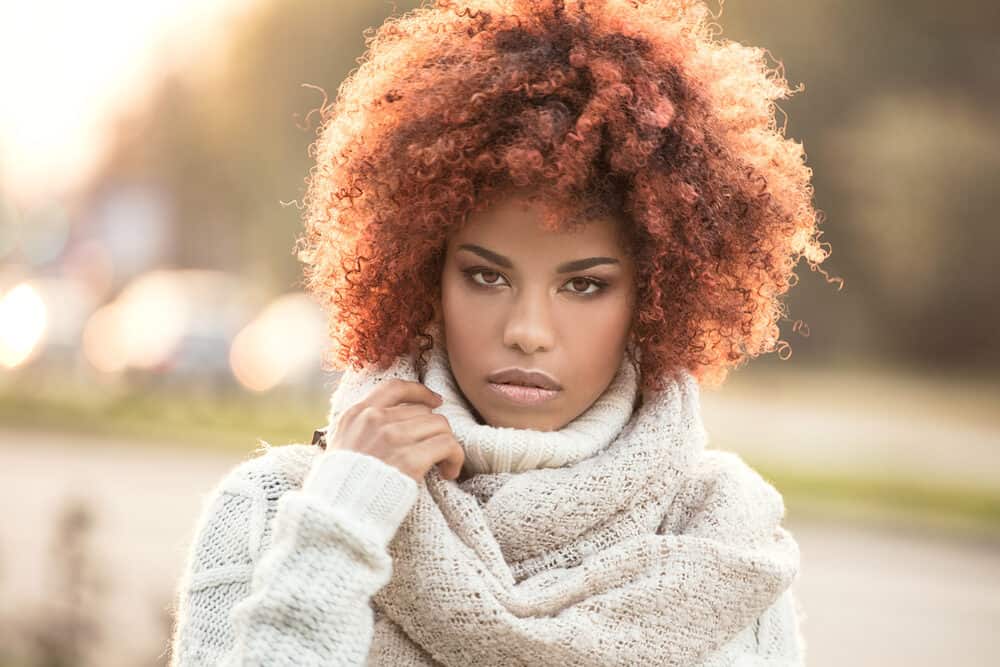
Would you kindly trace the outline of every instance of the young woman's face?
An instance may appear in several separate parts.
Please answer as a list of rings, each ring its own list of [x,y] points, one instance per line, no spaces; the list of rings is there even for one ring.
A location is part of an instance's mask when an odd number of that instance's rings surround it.
[[[597,218],[575,231],[552,232],[540,228],[541,208],[518,194],[512,194],[495,205],[470,217],[469,223],[449,239],[442,277],[442,318],[447,353],[456,382],[483,422],[493,425],[549,431],[561,428],[587,409],[609,385],[625,354],[635,299],[634,266],[619,238],[616,218]],[[518,387],[508,383],[534,384],[537,378],[495,377],[498,372],[517,370],[543,372],[556,388],[549,390]]]

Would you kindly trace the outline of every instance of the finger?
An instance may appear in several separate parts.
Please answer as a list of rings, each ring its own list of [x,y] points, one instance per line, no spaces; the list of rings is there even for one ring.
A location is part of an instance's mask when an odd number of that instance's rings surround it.
[[[401,403],[385,409],[387,417],[390,421],[403,421],[422,416],[433,414],[433,407],[420,403]]]
[[[417,443],[439,434],[451,435],[451,429],[445,417],[434,413],[426,413],[407,419],[386,424],[383,429],[395,437],[396,442],[407,441]]]
[[[419,445],[427,448],[427,453],[438,466],[442,477],[453,480],[459,476],[464,460],[464,453],[458,441],[450,433],[446,433],[433,436],[419,443]]]
[[[366,403],[374,407],[391,407],[401,403],[418,403],[433,407],[439,406],[442,402],[441,397],[421,383],[416,381],[393,379],[380,384],[371,392]]]

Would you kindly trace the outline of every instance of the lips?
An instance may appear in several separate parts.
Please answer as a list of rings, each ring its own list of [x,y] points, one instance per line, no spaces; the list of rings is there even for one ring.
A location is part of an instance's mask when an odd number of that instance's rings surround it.
[[[553,399],[560,394],[558,390],[524,386],[510,383],[501,383],[489,382],[488,387],[498,395],[514,403],[525,405],[536,405]]]
[[[543,371],[514,368],[509,368],[495,372],[488,377],[489,381],[494,383],[536,388],[554,391],[562,389],[561,385],[550,375]]]

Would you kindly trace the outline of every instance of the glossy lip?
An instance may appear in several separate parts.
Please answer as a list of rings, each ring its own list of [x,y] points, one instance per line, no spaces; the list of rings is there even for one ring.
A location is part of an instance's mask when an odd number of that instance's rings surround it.
[[[489,382],[488,385],[492,391],[505,398],[513,402],[524,405],[532,405],[542,403],[552,399],[558,395],[560,390],[516,385],[507,383]]]
[[[541,370],[532,370],[510,367],[491,373],[487,378],[489,382],[498,384],[519,385],[527,387],[534,387],[554,391],[562,390],[562,387],[555,378]]]

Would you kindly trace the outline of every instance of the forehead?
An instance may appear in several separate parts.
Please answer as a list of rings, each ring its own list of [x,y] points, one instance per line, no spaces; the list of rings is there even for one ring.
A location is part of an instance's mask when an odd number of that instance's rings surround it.
[[[611,216],[601,216],[590,219],[586,223],[562,230],[548,230],[541,227],[545,208],[541,202],[529,200],[522,195],[509,195],[485,208],[472,214],[466,224],[454,234],[449,245],[454,248],[463,243],[476,243],[510,256],[540,255],[551,258],[572,258],[589,251],[620,255],[624,253],[621,235],[621,220]]]

